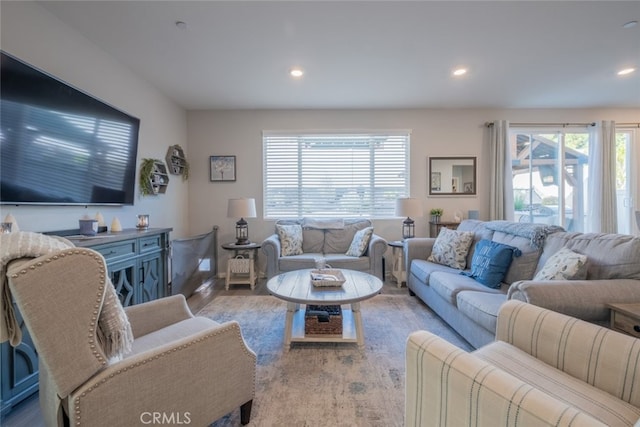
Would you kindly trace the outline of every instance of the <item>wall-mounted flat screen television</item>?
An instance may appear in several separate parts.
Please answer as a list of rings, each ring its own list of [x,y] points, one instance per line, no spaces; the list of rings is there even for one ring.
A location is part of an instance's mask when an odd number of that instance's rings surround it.
[[[130,205],[134,204],[136,161],[140,120],[127,114],[4,52],[0,52],[1,56],[0,81],[0,200],[1,204],[72,205]]]

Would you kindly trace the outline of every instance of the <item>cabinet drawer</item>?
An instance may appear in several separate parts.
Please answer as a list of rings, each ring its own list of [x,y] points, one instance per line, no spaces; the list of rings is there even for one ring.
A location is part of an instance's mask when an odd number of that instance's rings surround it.
[[[613,328],[635,337],[640,338],[640,319],[634,318],[618,312],[613,312]]]
[[[122,259],[124,257],[130,257],[136,254],[135,240],[111,244],[96,246],[92,248],[101,253],[107,262],[108,263],[112,260]]]
[[[157,235],[158,236],[145,237],[139,239],[140,245],[140,253],[143,253],[155,250],[161,249],[161,236]]]

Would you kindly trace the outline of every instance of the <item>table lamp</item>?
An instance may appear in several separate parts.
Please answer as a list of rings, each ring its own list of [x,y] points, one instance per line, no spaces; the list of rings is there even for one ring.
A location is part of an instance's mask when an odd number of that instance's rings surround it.
[[[240,218],[236,223],[236,245],[247,245],[251,243],[248,237],[248,225],[244,218],[255,218],[256,216],[255,199],[251,198],[237,198],[228,200],[228,206],[227,217],[232,218]]]
[[[403,221],[402,232],[403,239],[413,238],[415,235],[415,226],[414,221],[411,217],[423,217],[423,209],[421,201],[416,198],[399,198],[396,200],[395,215],[407,218]]]

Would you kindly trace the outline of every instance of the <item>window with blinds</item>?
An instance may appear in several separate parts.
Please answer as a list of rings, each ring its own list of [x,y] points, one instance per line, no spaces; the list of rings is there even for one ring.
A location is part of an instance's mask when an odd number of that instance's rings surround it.
[[[351,217],[388,218],[394,216],[395,200],[399,197],[406,197],[409,193],[409,149],[410,133],[406,131],[392,132],[356,133],[297,133],[263,132],[264,218],[292,218],[308,216],[319,217]]]

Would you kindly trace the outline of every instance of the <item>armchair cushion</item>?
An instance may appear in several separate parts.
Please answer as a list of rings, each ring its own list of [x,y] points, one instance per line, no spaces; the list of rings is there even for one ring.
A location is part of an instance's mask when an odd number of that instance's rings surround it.
[[[280,240],[281,248],[281,256],[301,255],[303,252],[302,246],[303,242],[302,227],[296,224],[286,225],[276,224],[276,230]]]

